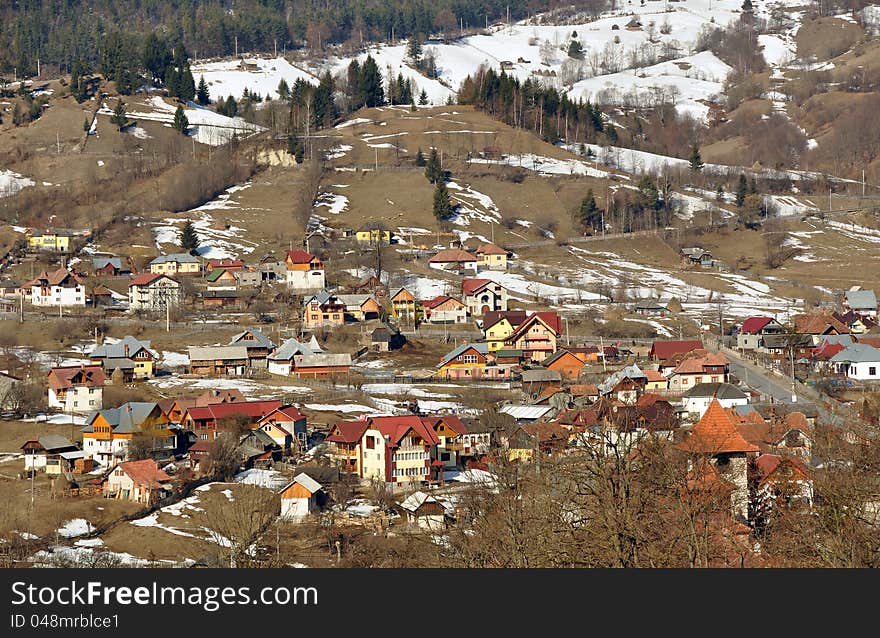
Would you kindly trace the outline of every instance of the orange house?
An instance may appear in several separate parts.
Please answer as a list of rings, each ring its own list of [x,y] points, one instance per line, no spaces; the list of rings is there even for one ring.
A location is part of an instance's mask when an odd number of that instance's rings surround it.
[[[304,302],[303,323],[305,327],[342,326],[345,322],[345,304],[340,301],[338,297],[326,291],[322,291],[308,299]]]
[[[581,372],[585,366],[584,362],[574,354],[564,349],[556,352],[545,359],[542,365],[546,368],[560,373],[563,378],[571,380],[576,380],[580,378]]]
[[[338,463],[341,470],[355,474],[360,474],[362,465],[360,441],[368,427],[368,423],[364,421],[354,421],[350,422],[338,422],[332,426],[325,440],[330,449],[329,457]]]
[[[303,292],[319,290],[323,289],[325,285],[325,272],[324,265],[319,258],[303,250],[288,251],[285,262],[287,271],[286,281],[289,287],[295,290]]]

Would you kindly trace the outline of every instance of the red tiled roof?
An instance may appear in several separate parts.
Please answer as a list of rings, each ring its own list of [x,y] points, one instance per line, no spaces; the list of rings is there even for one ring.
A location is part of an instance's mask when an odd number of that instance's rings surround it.
[[[283,415],[281,420],[297,421],[308,418],[294,406],[286,406],[274,410],[262,418],[261,420],[266,420],[274,417],[277,421],[279,415]]]
[[[215,421],[232,416],[246,416],[252,418],[261,418],[282,406],[281,402],[277,400],[266,400],[264,401],[251,401],[224,403],[188,408],[186,413],[194,420],[214,419]]]
[[[136,286],[144,286],[148,285],[161,278],[168,276],[160,273],[144,273],[132,279],[129,284],[129,287]]]
[[[429,263],[448,263],[471,262],[475,262],[477,261],[475,257],[466,251],[458,249],[447,249],[439,252],[429,260]]]
[[[787,466],[803,480],[809,480],[810,476],[809,471],[800,459],[772,454],[763,454],[756,459],[755,464],[762,482],[766,481],[780,466]]]
[[[754,317],[750,317],[743,322],[741,332],[745,334],[756,334],[762,330],[769,323],[774,320],[769,317],[759,316]]]
[[[447,302],[452,301],[459,306],[463,306],[462,302],[457,299],[444,295],[439,296],[434,298],[435,299],[427,300],[422,302],[422,306],[427,309],[432,309],[437,307]]]
[[[663,360],[672,358],[675,354],[685,354],[696,349],[702,349],[704,344],[699,340],[685,340],[681,341],[654,341],[650,351],[650,356]]]
[[[662,375],[659,371],[649,369],[643,370],[648,382],[659,382],[666,381],[666,377]]]
[[[463,423],[459,417],[455,415],[441,415],[443,416],[426,417],[422,417],[422,421],[429,427],[433,429],[441,422],[445,424],[459,435],[467,434],[468,432],[467,426]]]
[[[677,447],[690,452],[709,454],[716,454],[744,452],[758,452],[759,448],[745,440],[738,430],[730,414],[726,412],[717,399],[713,399],[706,411],[687,439]]]
[[[599,392],[597,386],[593,384],[574,384],[569,387],[569,392],[574,396],[598,396]]]
[[[653,393],[645,393],[638,398],[635,405],[639,407],[644,407],[648,406],[653,405],[658,402],[666,402],[667,400],[663,397],[657,394]]]
[[[488,255],[507,255],[508,251],[505,250],[496,245],[490,243],[479,246],[475,252],[479,255],[483,254]]]
[[[208,271],[219,268],[244,268],[244,261],[237,259],[218,259],[216,260],[211,260],[207,262],[206,269]]]
[[[528,331],[533,324],[537,321],[541,321],[557,334],[558,337],[562,332],[562,320],[556,312],[537,312],[532,314],[522,323],[515,330],[506,341],[513,341],[520,337],[524,332]]]
[[[54,390],[71,388],[74,384],[73,380],[78,374],[82,373],[83,377],[77,384],[91,387],[103,386],[106,381],[106,376],[103,369],[100,365],[87,366],[83,365],[58,367],[51,369],[49,373],[49,387]]]
[[[487,285],[490,285],[494,283],[491,279],[472,278],[474,279],[463,279],[461,288],[463,296],[473,294]]]
[[[296,264],[307,264],[316,259],[318,259],[315,256],[301,249],[299,249],[287,252],[287,261]]]
[[[527,311],[517,310],[515,311],[491,311],[484,314],[483,321],[483,328],[487,329],[498,323],[503,319],[507,319],[514,329],[524,322],[528,316]]]
[[[371,417],[367,420],[372,427],[380,431],[383,436],[388,436],[391,446],[397,446],[410,430],[414,431],[424,440],[431,445],[435,445],[440,442],[433,430],[424,423],[420,417],[412,415],[403,416]]]
[[[355,443],[359,441],[368,427],[367,421],[348,421],[346,422],[339,422],[334,425],[332,429],[338,432],[330,435],[325,440],[330,442],[345,443]]]
[[[171,477],[158,467],[157,463],[151,459],[123,462],[118,464],[118,468],[123,470],[125,473],[136,485],[152,489],[160,488],[162,483],[170,481]]]

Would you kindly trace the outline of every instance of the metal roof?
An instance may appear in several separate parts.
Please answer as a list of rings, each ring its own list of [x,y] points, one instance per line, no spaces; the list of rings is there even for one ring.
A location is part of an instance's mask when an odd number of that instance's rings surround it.
[[[247,348],[244,346],[209,346],[205,347],[191,346],[188,349],[190,362],[200,361],[225,360],[244,360],[248,359]]]
[[[501,408],[500,412],[511,416],[518,420],[535,420],[544,416],[554,408],[547,406],[515,405],[508,405]]]

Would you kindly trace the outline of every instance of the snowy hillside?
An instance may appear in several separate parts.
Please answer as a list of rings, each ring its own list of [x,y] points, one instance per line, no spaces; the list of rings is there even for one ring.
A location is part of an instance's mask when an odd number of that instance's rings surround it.
[[[209,88],[210,98],[215,101],[232,95],[237,99],[241,97],[245,89],[252,93],[256,93],[264,97],[270,96],[274,99],[278,98],[277,87],[283,78],[291,87],[297,79],[302,79],[311,84],[318,84],[318,79],[307,72],[294,66],[283,57],[266,59],[262,58],[244,58],[246,67],[242,67],[239,60],[216,61],[212,62],[205,61],[193,64],[191,69],[196,82],[203,76]]]

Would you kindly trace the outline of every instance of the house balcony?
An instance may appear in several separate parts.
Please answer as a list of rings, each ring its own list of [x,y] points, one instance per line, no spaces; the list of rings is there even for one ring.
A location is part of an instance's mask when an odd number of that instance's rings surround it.
[[[465,444],[461,442],[448,442],[441,448],[447,451],[462,452],[465,448]]]

